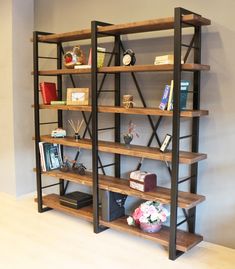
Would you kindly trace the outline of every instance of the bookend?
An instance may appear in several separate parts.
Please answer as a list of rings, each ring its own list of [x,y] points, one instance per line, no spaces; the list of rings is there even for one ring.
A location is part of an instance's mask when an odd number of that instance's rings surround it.
[[[101,190],[101,201],[102,205],[101,216],[102,220],[107,221],[109,222],[114,220],[125,215],[125,210],[124,206],[127,196],[119,193],[115,193],[110,191],[103,190],[102,192]]]

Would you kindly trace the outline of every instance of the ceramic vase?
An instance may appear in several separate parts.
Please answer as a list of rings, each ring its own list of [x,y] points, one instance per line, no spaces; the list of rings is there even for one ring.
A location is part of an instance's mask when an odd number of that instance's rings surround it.
[[[133,138],[133,135],[128,133],[129,134],[124,134],[123,137],[124,141],[127,146],[129,146]]]
[[[141,230],[145,231],[143,232],[151,233],[155,233],[159,231],[160,231],[161,227],[162,227],[161,224],[155,223],[156,224],[150,223],[140,223],[140,226]]]

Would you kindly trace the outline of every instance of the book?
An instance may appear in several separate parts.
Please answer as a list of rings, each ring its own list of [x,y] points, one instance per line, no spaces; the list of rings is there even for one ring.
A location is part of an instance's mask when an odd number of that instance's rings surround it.
[[[159,107],[161,110],[165,110],[167,107],[169,94],[170,92],[170,86],[168,85],[166,85],[164,90],[161,102],[159,106]]]
[[[170,64],[174,64],[174,56],[173,54],[169,54],[169,55],[156,56],[155,58],[154,65]],[[184,64],[184,62],[185,61],[181,60],[181,64]]]
[[[91,65],[76,65],[75,64],[74,69],[84,69],[91,68]]]
[[[104,63],[105,57],[106,48],[98,47],[97,48],[97,66],[98,68],[103,67]],[[92,49],[90,49],[88,61],[88,66],[91,66],[92,64]]]
[[[47,82],[41,82],[40,84],[40,88],[42,96],[43,104],[48,105],[52,102],[50,101],[56,101],[57,99],[56,85],[55,83]]]
[[[173,102],[173,94],[174,82],[175,81],[171,80],[171,83],[169,96],[168,100],[167,109],[168,111],[173,109],[173,104],[172,106]]]
[[[172,55],[163,55],[161,56],[156,56],[155,58],[154,65],[169,64],[173,64],[174,62],[174,56]]]
[[[181,110],[186,109],[187,99],[188,92],[190,83],[188,80],[181,80],[180,87],[180,108]],[[167,110],[169,110],[169,111],[173,109],[173,93],[174,83],[172,79],[171,84],[171,88],[168,100],[168,103]]]
[[[45,142],[39,142],[39,146],[41,165],[42,171],[48,171],[60,168],[61,164],[62,166],[62,161],[60,145],[56,144],[49,143]]]
[[[51,101],[51,105],[66,105],[66,101]]]
[[[43,145],[44,142],[39,142],[39,148],[40,156],[41,168],[43,172],[46,172],[45,160],[44,156]]]
[[[181,83],[181,87],[180,92],[181,90],[180,103],[180,109],[186,109],[187,98],[190,82],[187,80],[182,80]]]
[[[59,197],[60,204],[66,206],[77,209],[87,206],[93,203],[93,199],[92,195],[84,193],[77,191],[73,191],[75,192],[68,193],[64,195]]]

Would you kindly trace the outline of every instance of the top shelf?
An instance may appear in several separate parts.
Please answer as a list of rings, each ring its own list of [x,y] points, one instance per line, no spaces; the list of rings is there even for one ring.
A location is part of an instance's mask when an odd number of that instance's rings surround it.
[[[112,34],[129,34],[145,32],[153,31],[168,30],[174,28],[174,16],[165,18],[136,22],[106,26],[99,27],[99,33]],[[85,29],[76,31],[58,34],[53,34],[41,36],[37,39],[41,42],[65,42],[78,40],[89,39],[91,38],[91,29]],[[205,18],[198,15],[191,14],[183,16],[182,21],[186,23],[183,27],[196,26],[210,25],[211,21]]]

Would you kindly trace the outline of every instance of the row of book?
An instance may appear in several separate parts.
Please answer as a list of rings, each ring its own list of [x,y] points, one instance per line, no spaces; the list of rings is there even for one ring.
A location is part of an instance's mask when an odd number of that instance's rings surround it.
[[[39,147],[41,164],[41,168],[43,172],[44,172],[60,168],[62,164],[61,148],[60,145],[56,144],[49,143],[45,142],[39,142]]]
[[[174,82],[172,79],[170,85],[166,85],[165,87],[159,108],[162,110],[167,110],[169,111],[173,109],[173,96]],[[180,108],[181,110],[186,109],[187,99],[190,82],[187,80],[181,80],[180,89]]]

